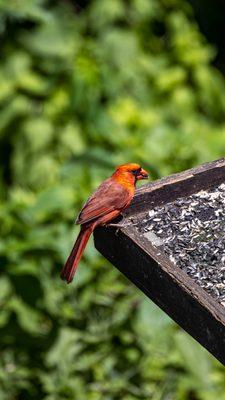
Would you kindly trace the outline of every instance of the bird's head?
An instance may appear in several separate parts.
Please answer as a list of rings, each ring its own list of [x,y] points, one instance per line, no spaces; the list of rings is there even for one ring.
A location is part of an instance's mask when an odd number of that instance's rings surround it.
[[[124,164],[117,167],[115,173],[120,175],[120,174],[134,180],[135,183],[138,180],[144,179],[148,179],[148,174],[139,164],[135,163],[126,163],[128,164]]]

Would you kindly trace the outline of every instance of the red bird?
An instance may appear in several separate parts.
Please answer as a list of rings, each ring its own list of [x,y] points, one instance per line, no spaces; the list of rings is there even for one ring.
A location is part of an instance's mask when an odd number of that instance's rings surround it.
[[[148,174],[139,164],[133,163],[129,163],[117,167],[112,176],[104,181],[90,197],[84,205],[77,218],[75,223],[81,225],[80,232],[75,243],[68,259],[61,272],[61,278],[69,283],[72,281],[80,259],[90,236],[94,229],[99,225],[104,225],[116,218],[125,208],[129,206],[134,195],[136,182],[141,179],[148,179]]]

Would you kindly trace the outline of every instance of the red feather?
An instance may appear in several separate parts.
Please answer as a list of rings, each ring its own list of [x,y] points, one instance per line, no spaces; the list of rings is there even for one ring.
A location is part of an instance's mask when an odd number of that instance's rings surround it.
[[[125,187],[115,181],[111,178],[109,178],[102,183],[84,205],[76,220],[76,224],[83,224],[92,221],[109,213],[115,210],[119,210],[123,209],[126,205],[129,199],[133,197]]]
[[[68,258],[61,272],[61,278],[69,283],[72,281],[77,268],[79,262],[87,243],[90,236],[93,230],[92,225],[88,228],[83,227],[85,226],[81,226],[80,232],[77,238],[69,257]]]

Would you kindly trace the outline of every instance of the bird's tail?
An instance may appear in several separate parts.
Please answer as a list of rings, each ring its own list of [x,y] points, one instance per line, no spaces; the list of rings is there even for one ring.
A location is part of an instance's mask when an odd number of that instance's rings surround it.
[[[90,236],[93,230],[93,227],[86,227],[82,226],[80,231],[72,250],[62,270],[60,275],[62,279],[67,281],[67,283],[70,283],[73,279],[75,273],[79,262],[87,243]]]

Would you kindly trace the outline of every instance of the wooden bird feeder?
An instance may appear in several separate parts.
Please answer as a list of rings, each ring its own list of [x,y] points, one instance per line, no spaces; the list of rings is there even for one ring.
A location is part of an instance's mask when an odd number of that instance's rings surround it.
[[[225,366],[225,158],[176,174],[143,186],[137,190],[133,202],[119,223],[124,225],[119,229],[115,227],[100,227],[95,230],[94,237],[96,248],[144,293],[219,360]]]

